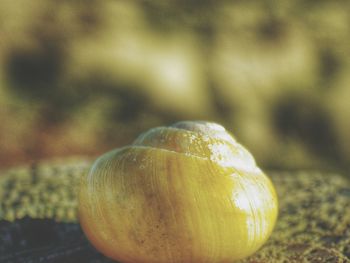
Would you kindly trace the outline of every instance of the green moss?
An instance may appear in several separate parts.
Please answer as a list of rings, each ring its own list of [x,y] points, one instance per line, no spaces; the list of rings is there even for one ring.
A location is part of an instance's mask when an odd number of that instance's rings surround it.
[[[28,216],[32,218],[49,218],[65,222],[77,222],[77,200],[76,196],[79,179],[86,169],[89,163],[83,160],[73,160],[70,162],[64,162],[58,161],[50,163],[43,162],[31,167],[23,167],[12,169],[3,173],[0,177],[0,198],[1,202],[0,209],[0,219],[4,219],[10,221]]]
[[[306,171],[304,172],[276,172],[270,174],[278,193],[280,205],[279,218],[273,234],[265,246],[256,254],[241,262],[349,262],[350,234],[349,228],[350,224],[350,182],[341,175]]]
[[[243,262],[350,262],[350,182],[346,178],[336,174],[302,171],[304,172],[274,172],[268,173],[275,185],[278,193],[280,209],[278,222],[270,239],[261,250]],[[0,218],[11,221],[28,216],[32,218],[49,218],[64,222],[77,222],[77,201],[76,197],[79,178],[89,166],[89,162],[83,159],[72,159],[52,162],[41,162],[34,166],[17,168],[3,172],[0,176]]]

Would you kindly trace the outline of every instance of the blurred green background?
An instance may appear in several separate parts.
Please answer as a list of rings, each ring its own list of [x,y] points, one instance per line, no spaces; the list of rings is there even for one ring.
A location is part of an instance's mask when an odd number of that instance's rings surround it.
[[[74,155],[95,155],[130,142],[141,132],[151,127],[170,124],[179,120],[198,119],[219,122],[232,132],[255,156],[259,164],[265,168],[293,169],[306,168],[350,170],[350,2],[346,0],[244,1],[115,1],[70,1],[38,0],[29,2],[24,0],[0,0],[0,166],[6,166],[38,159]]]

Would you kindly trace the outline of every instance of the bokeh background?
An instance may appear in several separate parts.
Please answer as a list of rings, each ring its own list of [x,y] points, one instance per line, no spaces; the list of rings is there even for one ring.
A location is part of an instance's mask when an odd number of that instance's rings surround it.
[[[141,132],[151,127],[170,124],[179,120],[197,119],[219,122],[233,132],[237,139],[249,149],[263,168],[288,169],[317,169],[350,170],[350,2],[346,0],[214,1],[205,0],[199,1],[154,1],[42,0],[0,0],[0,168],[39,159],[77,155],[94,156],[112,148],[128,144]]]

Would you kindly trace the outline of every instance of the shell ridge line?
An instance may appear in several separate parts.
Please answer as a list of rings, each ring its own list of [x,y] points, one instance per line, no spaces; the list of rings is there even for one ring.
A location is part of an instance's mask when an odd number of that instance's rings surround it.
[[[179,155],[184,155],[193,158],[197,159],[204,160],[214,163],[217,165],[221,166],[220,162],[216,161],[216,160],[209,157],[206,157],[195,155],[191,153],[183,153],[168,149],[163,148],[159,148],[151,146],[137,145],[132,144],[125,146],[108,152],[97,159],[104,158],[105,155],[109,155],[111,154],[115,155],[120,153],[124,151],[131,150],[134,148],[145,149],[153,150],[157,150],[174,154]],[[226,166],[227,169],[232,169],[236,171],[244,172],[248,172],[252,173],[257,174],[261,173],[261,171],[256,164],[253,168],[253,169],[248,167],[245,165],[237,165],[237,161],[233,162],[232,161],[232,166]]]
[[[172,131],[177,132],[184,132],[188,134],[197,136],[202,137],[208,136],[211,137],[210,135],[205,135],[204,133],[197,130],[183,129],[185,128],[170,126],[159,126],[161,127],[156,127],[149,130],[140,134],[133,142],[131,145],[143,145],[141,144],[140,144],[147,136],[148,135],[159,132],[164,134],[164,130]],[[224,138],[221,137],[219,138],[223,140],[232,143],[236,143],[236,141],[234,138],[231,134],[227,133],[232,140],[228,140]],[[227,131],[225,130],[221,131],[219,131],[220,133],[225,132]]]

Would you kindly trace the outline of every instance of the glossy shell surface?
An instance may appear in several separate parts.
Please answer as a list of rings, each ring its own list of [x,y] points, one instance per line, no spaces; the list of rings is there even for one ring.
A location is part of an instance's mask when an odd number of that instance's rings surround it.
[[[79,215],[81,224],[85,233],[94,246],[107,256],[124,263],[227,263],[246,257],[259,249],[271,234],[277,215],[277,198],[272,183],[256,165],[254,159],[248,151],[242,146],[220,125],[214,123],[189,121],[177,123],[171,126],[155,128],[139,136],[132,145],[106,153],[95,161],[88,174],[82,178],[79,196]]]

